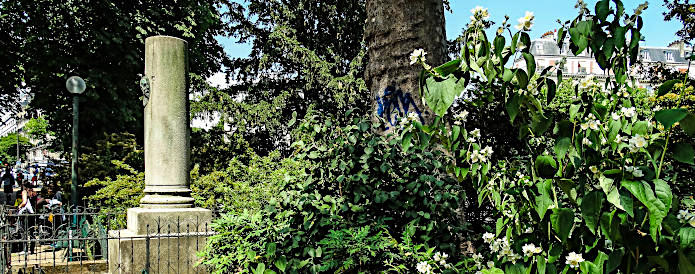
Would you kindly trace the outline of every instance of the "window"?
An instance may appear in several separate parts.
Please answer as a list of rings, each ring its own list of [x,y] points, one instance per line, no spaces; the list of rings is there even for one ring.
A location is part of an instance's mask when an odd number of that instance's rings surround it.
[[[673,52],[669,51],[664,51],[665,56],[666,60],[666,61],[673,62],[674,60]]]
[[[649,52],[650,51],[645,50],[641,51],[640,55],[641,59],[645,60],[646,61],[650,61],[650,57]]]

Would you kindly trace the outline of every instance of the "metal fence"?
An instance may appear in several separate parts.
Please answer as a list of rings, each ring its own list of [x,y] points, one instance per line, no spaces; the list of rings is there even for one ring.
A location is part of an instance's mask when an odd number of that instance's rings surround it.
[[[205,238],[213,234],[206,223],[184,222],[180,220],[154,220],[153,225],[147,225],[145,235],[136,235],[125,229],[126,219],[126,212],[101,212],[97,209],[92,209],[79,207],[69,210],[56,206],[35,214],[17,214],[16,209],[0,207],[0,274],[9,273],[199,273],[210,272],[203,266],[198,266],[197,253],[205,247]]]

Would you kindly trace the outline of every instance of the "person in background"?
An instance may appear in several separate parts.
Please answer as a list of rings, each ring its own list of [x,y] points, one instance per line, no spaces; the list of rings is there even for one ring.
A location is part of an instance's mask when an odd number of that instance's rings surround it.
[[[8,205],[12,205],[13,199],[11,199],[12,194],[13,190],[13,185],[15,184],[15,180],[12,176],[10,168],[6,164],[5,168],[4,173],[1,178],[0,181],[2,181],[3,187],[3,191],[5,195],[6,203]]]
[[[18,216],[25,213],[32,214],[36,212],[35,209],[37,208],[38,200],[38,195],[34,189],[33,185],[27,182],[23,185],[22,198],[22,202],[19,206]],[[28,229],[32,227],[36,224],[36,216],[23,216],[24,226]],[[29,250],[30,254],[34,254],[36,243],[33,241],[27,245],[29,245]],[[25,246],[25,251],[27,251],[26,248],[26,243]]]

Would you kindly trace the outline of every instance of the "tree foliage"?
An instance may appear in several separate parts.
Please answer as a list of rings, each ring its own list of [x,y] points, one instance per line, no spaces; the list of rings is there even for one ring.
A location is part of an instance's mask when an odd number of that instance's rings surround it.
[[[666,21],[677,20],[681,22],[683,25],[683,27],[675,33],[685,41],[690,42],[695,38],[695,3],[690,3],[690,0],[664,0],[664,6],[669,10],[663,13]]]
[[[42,141],[46,139],[48,135],[55,135],[47,129],[49,126],[47,121],[42,117],[37,118],[32,118],[25,123],[24,129],[31,139],[38,140]]]
[[[28,138],[20,134],[18,140],[17,133],[11,133],[7,135],[0,138],[0,159],[4,163],[8,163],[13,164],[16,160],[18,144],[20,151],[20,158],[23,154],[22,153],[27,151],[27,149],[31,147],[31,143],[30,143]]]
[[[319,1],[300,0],[282,1],[264,1],[253,0],[243,3],[230,3],[226,15],[231,27],[230,34],[243,43],[253,43],[249,57],[234,59],[226,68],[231,86],[222,90],[212,90],[191,106],[193,110],[202,114],[215,112],[222,113],[223,123],[229,124],[232,129],[240,134],[259,153],[264,155],[276,149],[287,152],[289,143],[289,131],[288,122],[294,117],[291,113],[296,112],[298,117],[302,118],[311,105],[322,112],[331,113],[342,112],[355,105],[363,105],[367,103],[362,78],[364,60],[362,42],[363,24],[365,19],[364,0],[341,0]]]
[[[100,0],[78,1],[47,1],[5,0],[0,3],[0,36],[3,50],[0,54],[3,80],[0,84],[0,105],[9,110],[16,108],[14,99],[18,94],[18,90],[27,90],[35,95],[30,107],[40,110],[46,115],[52,131],[58,136],[57,143],[65,149],[69,148],[72,111],[72,101],[65,87],[65,81],[69,76],[78,75],[85,79],[88,88],[81,97],[80,137],[83,144],[90,145],[101,137],[103,133],[128,132],[141,136],[143,111],[138,82],[144,66],[144,38],[155,35],[169,35],[184,38],[188,42],[191,90],[200,89],[207,77],[218,70],[227,59],[215,36],[225,34],[227,28],[219,11],[222,1],[112,1]]]

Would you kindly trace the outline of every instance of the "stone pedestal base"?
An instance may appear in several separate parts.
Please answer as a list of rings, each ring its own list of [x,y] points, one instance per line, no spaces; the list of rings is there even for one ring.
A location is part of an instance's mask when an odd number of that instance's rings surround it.
[[[201,260],[195,254],[204,249],[212,220],[212,212],[206,209],[198,208],[130,208],[127,213],[127,229],[118,231],[111,231],[109,236],[114,239],[109,239],[109,273],[143,273],[143,270],[148,269],[148,273],[208,273],[203,267],[195,265]]]

